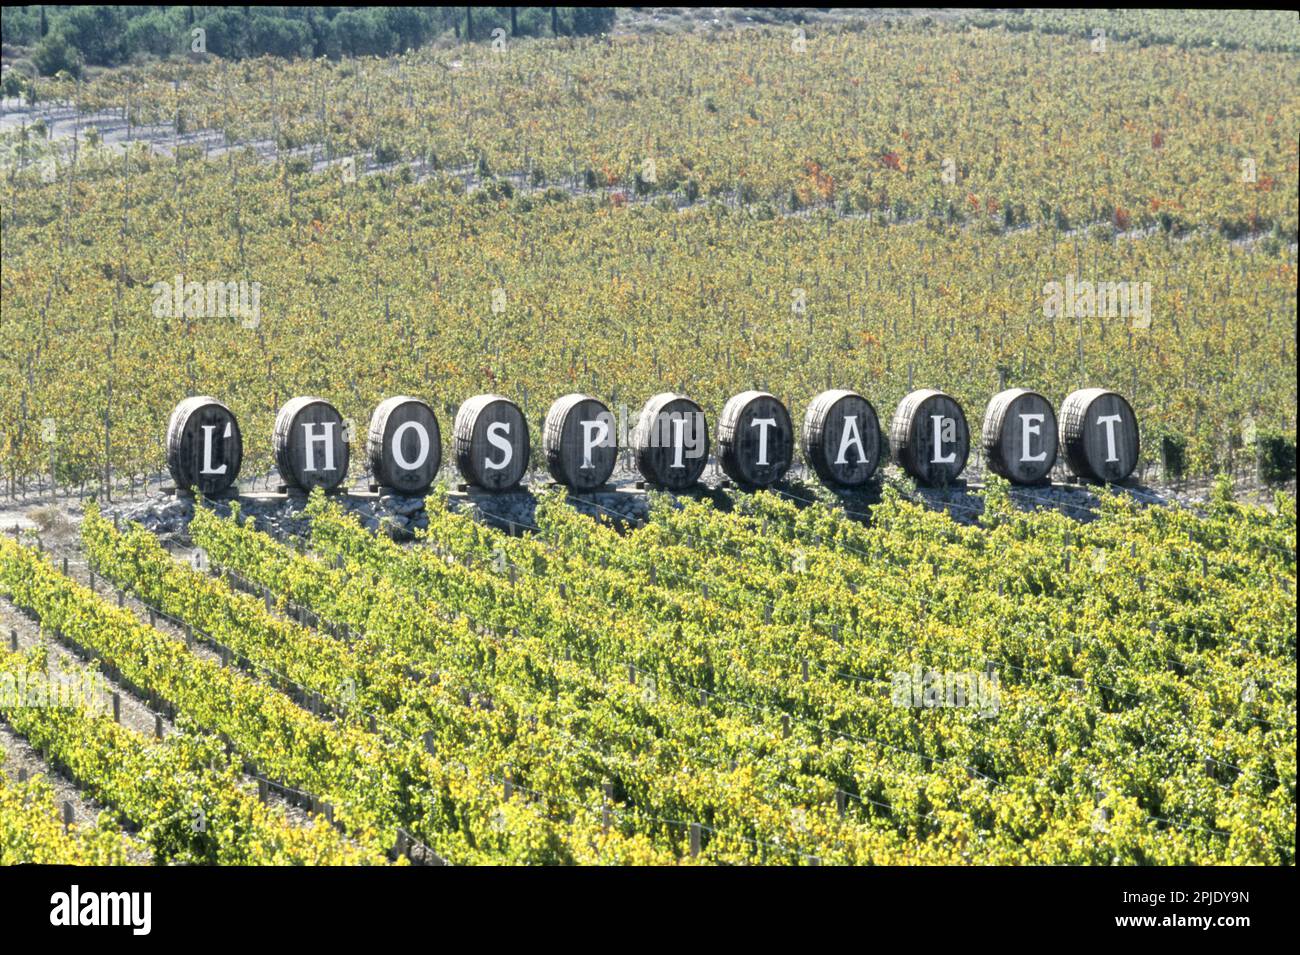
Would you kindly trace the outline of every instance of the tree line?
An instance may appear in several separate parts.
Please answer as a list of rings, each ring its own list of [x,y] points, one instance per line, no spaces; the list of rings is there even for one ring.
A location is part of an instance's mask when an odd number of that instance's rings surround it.
[[[0,38],[6,46],[31,47],[31,61],[39,73],[50,76],[62,70],[77,76],[85,66],[114,66],[142,56],[165,57],[193,52],[197,29],[202,30],[201,50],[229,60],[268,55],[287,57],[330,57],[396,54],[445,37],[474,42],[492,40],[500,28],[508,37],[577,36],[603,33],[611,27],[616,15],[613,7],[432,7],[216,6],[25,5],[7,8],[0,20]]]

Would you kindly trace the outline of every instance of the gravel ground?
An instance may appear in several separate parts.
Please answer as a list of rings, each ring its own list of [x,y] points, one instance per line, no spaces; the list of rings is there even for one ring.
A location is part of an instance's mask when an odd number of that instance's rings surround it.
[[[501,494],[459,486],[448,493],[449,506],[507,531],[520,532],[536,528],[536,507],[541,495],[557,490],[551,482],[537,481]],[[428,522],[423,498],[351,489],[331,496],[370,530],[382,530],[398,541],[411,541]],[[303,512],[307,498],[301,494],[246,490],[235,497],[210,501],[220,514],[229,515],[231,501],[238,500],[241,512],[252,519],[256,527],[281,539],[309,536],[310,524]],[[610,484],[596,492],[580,493],[557,489],[576,510],[624,527],[641,525],[650,518],[651,494],[633,475],[617,474]],[[155,495],[108,506],[106,512],[143,525],[171,544],[183,541],[195,502],[184,496]],[[1054,509],[1084,522],[1096,518],[1100,486],[1055,480],[1051,485],[1012,488],[1011,498],[1022,510]],[[976,523],[983,509],[983,482],[977,477],[959,480],[947,488],[916,488],[891,471],[885,480],[932,508],[945,508],[958,523]],[[865,521],[880,498],[882,484],[874,483],[859,492],[833,492],[798,475],[770,490],[800,504],[821,500]],[[1130,482],[1113,488],[1146,505],[1199,507],[1208,497],[1210,482],[1173,489]],[[716,475],[694,491],[676,496],[680,499],[707,499],[724,511],[732,508],[738,489]],[[1266,504],[1272,499],[1272,489],[1242,487],[1238,497]],[[1292,482],[1280,489],[1294,495],[1296,485]],[[9,526],[0,511],[0,526]]]
[[[586,493],[570,492],[537,475],[512,492],[492,493],[453,483],[448,495],[449,506],[510,532],[522,532],[536,527],[536,506],[541,494],[563,492],[570,505],[592,517],[603,518],[623,527],[640,525],[650,518],[650,494],[636,473],[619,468],[604,489]],[[275,474],[241,480],[239,494],[209,500],[216,511],[227,516],[234,500],[258,528],[280,539],[309,536],[310,526],[305,514],[306,495],[265,490],[279,486]],[[155,480],[148,487],[104,506],[106,514],[142,524],[174,549],[188,545],[187,525],[195,507],[192,498],[169,493]],[[371,492],[363,485],[331,495],[368,529],[385,532],[398,541],[411,541],[427,523],[423,498]],[[0,529],[38,529],[46,543],[77,548],[76,527],[84,510],[81,500],[61,497],[55,504],[34,494],[26,500],[0,501]],[[891,466],[883,470],[884,481],[933,508],[946,508],[958,523],[975,523],[983,509],[983,477],[973,469],[948,488],[918,488]],[[1094,519],[1101,489],[1095,485],[1073,482],[1062,471],[1050,485],[1012,488],[1011,499],[1024,510],[1053,508],[1082,521]],[[770,490],[800,503],[820,500],[865,521],[880,498],[882,483],[874,482],[861,491],[829,491],[796,465],[788,479]],[[1144,504],[1197,508],[1208,499],[1212,482],[1204,479],[1173,486],[1132,481],[1114,488]],[[738,491],[711,462],[698,489],[677,497],[709,500],[722,510],[730,509]],[[1276,488],[1242,482],[1236,492],[1238,499],[1269,506],[1276,490],[1294,495],[1295,480]]]

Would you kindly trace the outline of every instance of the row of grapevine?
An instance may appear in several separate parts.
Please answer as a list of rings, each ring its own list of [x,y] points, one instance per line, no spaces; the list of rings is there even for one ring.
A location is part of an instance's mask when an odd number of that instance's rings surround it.
[[[66,768],[82,788],[131,824],[157,861],[221,864],[350,864],[383,862],[381,855],[352,846],[319,816],[307,827],[295,826],[240,787],[239,775],[215,740],[195,733],[170,734],[164,742],[154,741],[113,721],[108,712],[91,710],[85,700],[73,705],[26,705],[17,699],[4,705],[0,715],[50,761]],[[0,650],[0,673],[21,686],[27,680],[40,681],[45,674],[34,659]],[[38,832],[32,839],[44,841]]]
[[[50,865],[127,865],[132,861],[130,840],[106,821],[94,826],[73,824],[65,825],[49,784],[40,777],[19,783],[0,772],[0,866],[27,863]]]
[[[1133,813],[1132,830],[1098,851],[1166,859],[1271,858],[1278,844],[1276,807],[1294,798],[1284,747],[1294,721],[1294,679],[1284,677],[1295,644],[1284,623],[1287,596],[1275,576],[1235,582],[1238,624],[1262,629],[1244,660],[1235,639],[1186,647],[1188,621],[1174,617],[1155,643],[1146,622],[1159,603],[1110,624],[1071,618],[1070,608],[1085,601],[1060,575],[1036,577],[1019,564],[998,574],[986,565],[993,555],[975,535],[963,544],[981,563],[952,570],[989,582],[945,601],[944,581],[847,556],[842,548],[771,542],[775,535],[728,522],[741,519],[696,512],[690,547],[659,539],[651,527],[626,542],[580,517],[564,528],[562,506],[544,513],[539,538],[507,538],[439,507],[431,498],[430,550],[407,551],[366,533],[328,504],[314,503],[313,546],[332,565],[294,554],[255,532],[199,513],[193,531],[213,559],[341,623],[362,628],[375,640],[395,638],[402,628],[366,607],[366,593],[418,624],[406,640],[413,652],[447,611],[505,635],[496,652],[528,647],[536,669],[546,660],[582,664],[606,689],[633,681],[659,708],[664,734],[695,755],[692,771],[703,776],[710,761],[764,767],[794,759],[801,770],[767,777],[767,800],[789,800],[788,812],[814,810],[820,802],[855,797],[869,819],[901,823],[934,849],[978,818],[981,801],[992,811],[1051,773],[1046,760],[1072,735],[1070,782],[1060,779],[1023,806],[1028,815],[1045,800],[1066,818],[1092,822],[1098,786]],[[889,673],[920,663],[971,670],[993,660],[1003,676],[1001,716],[986,724],[936,710],[922,721],[889,705]],[[891,549],[926,550],[960,537],[945,516],[922,517],[894,502],[889,509],[908,519],[868,553],[888,562]],[[1101,588],[1158,571],[1123,559],[1149,531],[1141,515],[1128,515],[1119,528],[1096,524],[1118,539],[1105,550],[1114,567]],[[1135,721],[1147,728],[1143,756],[1120,785],[1112,749]],[[1072,842],[1049,824],[1037,850],[997,844],[998,832],[982,834],[981,851],[1013,858]],[[721,718],[735,735],[734,745],[715,757],[695,737]],[[1041,562],[1046,538],[1065,529],[1040,517],[1030,520],[1044,535],[1020,544],[1025,562]],[[910,777],[927,811],[904,812],[899,784]],[[1244,671],[1259,683],[1259,697],[1231,699]],[[1286,519],[1259,531],[1275,547],[1285,542]],[[1269,603],[1247,616],[1241,605],[1267,586]],[[962,826],[927,828],[947,812],[961,812]],[[1196,722],[1168,720],[1170,707],[1198,714]],[[1221,819],[1252,818],[1250,831],[1234,831]],[[731,532],[746,543],[744,554],[726,548]],[[634,801],[650,806],[658,796],[650,785]],[[416,586],[436,613],[406,595]],[[793,519],[775,506],[772,527]],[[1041,590],[1042,579],[1057,580],[1059,592]],[[1093,558],[1099,544],[1076,544]],[[1181,572],[1203,573],[1195,559]]]
[[[7,539],[0,554],[0,583],[10,600],[41,615],[43,625],[108,661],[133,684],[166,701],[204,730],[219,734],[258,771],[283,784],[312,794],[331,807],[337,823],[364,847],[388,852],[400,826],[451,862],[496,861],[572,861],[638,857],[638,843],[601,831],[597,812],[579,812],[569,819],[548,820],[537,806],[523,799],[512,800],[496,785],[457,760],[433,756],[416,742],[399,743],[370,734],[358,721],[329,722],[312,715],[269,686],[196,655],[182,643],[141,623],[130,613],[109,606],[91,592],[58,574],[41,556]],[[555,828],[589,833],[589,838],[551,836]]]

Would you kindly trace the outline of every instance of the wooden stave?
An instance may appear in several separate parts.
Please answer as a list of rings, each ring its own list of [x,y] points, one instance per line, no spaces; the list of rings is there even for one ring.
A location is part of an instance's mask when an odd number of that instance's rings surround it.
[[[830,389],[820,393],[810,402],[805,414],[800,443],[804,459],[813,469],[823,483],[841,487],[860,487],[869,482],[876,474],[882,457],[878,414],[869,400],[855,391],[844,389]],[[826,458],[827,448],[823,445],[818,451],[818,445],[825,440],[825,426],[836,406],[845,399],[854,399],[862,401],[870,411],[875,432],[875,454],[870,469],[861,480],[854,482],[845,482],[836,476]],[[862,434],[866,440],[866,429]]]
[[[968,462],[971,443],[969,425],[962,407],[953,397],[936,389],[918,389],[904,396],[897,407],[890,426],[889,439],[891,456],[894,462],[910,476],[926,486],[943,486],[956,480],[964,470]],[[966,439],[964,451],[950,476],[939,482],[920,474],[921,464],[915,457],[916,449],[914,443],[915,430],[913,426],[916,416],[927,401],[938,398],[951,402],[959,417]]]
[[[1128,400],[1118,392],[1109,389],[1094,387],[1073,391],[1063,400],[1059,417],[1060,438],[1059,443],[1065,451],[1067,464],[1073,474],[1080,478],[1107,483],[1119,483],[1128,479],[1136,468],[1141,452],[1141,435],[1136,414]],[[1132,467],[1121,477],[1111,478],[1096,474],[1086,456],[1083,428],[1092,405],[1097,400],[1104,397],[1112,397],[1119,400],[1126,408],[1133,421],[1134,441],[1134,458]]]
[[[399,491],[406,496],[415,496],[425,493],[436,478],[442,464],[441,427],[431,405],[420,398],[407,395],[398,395],[386,399],[377,406],[372,414],[368,428],[366,444],[366,459],[377,485]],[[433,423],[430,435],[430,454],[433,464],[428,482],[422,485],[407,484],[401,486],[384,479],[392,477],[384,473],[385,439],[391,414],[406,403],[415,403],[427,410]]]
[[[468,484],[488,491],[505,492],[516,490],[528,472],[531,443],[527,420],[518,404],[507,397],[494,393],[488,393],[474,396],[461,404],[457,411],[453,425],[453,451],[457,469]],[[521,423],[522,446],[516,450],[522,463],[519,476],[510,481],[503,482],[495,486],[483,483],[482,477],[476,475],[472,455],[474,451],[474,432],[480,416],[486,408],[496,402],[503,402],[515,410]]]
[[[599,405],[605,415],[610,415],[609,408],[599,399],[584,393],[576,392],[562,396],[552,403],[543,424],[543,445],[548,471],[555,481],[575,490],[589,491],[607,484],[617,463],[617,444],[607,468],[597,467],[590,476],[578,472],[579,481],[566,473],[562,455],[563,449],[564,430],[569,414],[585,402],[593,402]]]
[[[987,407],[981,431],[981,446],[986,466],[990,471],[1015,483],[1027,486],[1038,485],[1048,481],[1051,471],[1060,455],[1060,443],[1056,412],[1049,400],[1039,392],[1024,388],[1011,388],[994,395]],[[1032,396],[1040,399],[1048,415],[1041,428],[1044,436],[1052,435],[1052,450],[1043,467],[1044,472],[1042,477],[1028,481],[1013,473],[1003,460],[1001,440],[1006,418],[1016,400],[1025,396]]]
[[[339,476],[332,482],[323,482],[312,479],[306,482],[297,473],[291,457],[289,438],[298,415],[315,403],[326,406],[338,417],[340,430],[344,425],[343,416],[331,402],[314,396],[297,396],[286,402],[279,410],[273,429],[273,448],[276,465],[282,480],[287,485],[303,491],[309,491],[319,486],[327,491],[333,490],[346,481],[350,463],[350,446],[346,440],[341,441],[343,460],[337,470]]]
[[[793,462],[794,442],[793,421],[785,404],[769,392],[757,390],[748,390],[732,396],[725,404],[719,417],[717,435],[718,460],[725,474],[738,484],[747,487],[765,487],[780,482]],[[790,444],[783,465],[772,466],[776,473],[764,481],[756,481],[744,474],[741,463],[737,457],[738,443],[737,425],[749,405],[760,400],[769,400],[775,403],[783,418],[786,433],[790,435]]]
[[[651,397],[641,409],[633,433],[632,443],[637,467],[646,483],[676,491],[685,490],[698,484],[707,464],[710,442],[706,417],[704,417],[704,449],[697,467],[693,465],[687,468],[682,480],[669,482],[663,481],[655,471],[650,455],[660,449],[651,446],[650,441],[657,416],[669,405],[678,402],[685,402],[703,416],[703,409],[695,402],[685,395],[669,392],[663,392]]]

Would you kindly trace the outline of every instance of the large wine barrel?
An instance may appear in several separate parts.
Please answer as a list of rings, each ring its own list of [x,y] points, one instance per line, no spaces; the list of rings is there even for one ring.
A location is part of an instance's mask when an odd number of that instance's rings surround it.
[[[707,420],[700,406],[684,395],[661,393],[648,400],[640,412],[632,441],[638,469],[648,483],[675,491],[683,490],[697,483],[707,464],[709,449]]]
[[[1060,439],[1070,469],[1078,476],[1096,481],[1119,482],[1127,478],[1136,467],[1140,446],[1139,430],[1135,414],[1126,399],[1115,392],[1098,387],[1071,392],[1063,402],[1060,417]]]
[[[344,419],[333,405],[322,399],[304,396],[291,399],[278,412],[274,428],[273,443],[276,461],[281,477],[287,484],[306,490],[319,487],[329,490],[338,486],[346,479],[349,466],[349,448],[344,431]]]
[[[605,404],[590,395],[575,393],[558,398],[551,406],[546,417],[543,431],[544,449],[549,473],[558,482],[578,491],[588,491],[606,484],[614,469],[618,452],[617,429],[615,419]]]
[[[408,496],[420,495],[426,492],[434,480],[441,464],[441,435],[436,415],[426,402],[409,396],[395,396],[382,401],[372,414],[368,431],[367,452],[375,483]]]
[[[236,418],[228,407],[212,397],[198,396],[185,399],[176,406],[169,419],[166,440],[168,469],[179,491],[187,492],[194,488],[206,495],[220,494],[232,485],[238,477],[242,460],[242,435]]]
[[[527,471],[531,446],[526,420],[520,408],[508,398],[494,394],[483,394],[471,398],[461,405],[456,415],[454,426],[454,445],[458,469],[469,484],[495,491],[510,490],[517,486]]]
[[[982,431],[982,446],[989,470],[1017,484],[1036,484],[1045,481],[1056,461],[1058,450],[1057,425],[1055,413],[1049,401],[1039,393],[1024,388],[1014,388],[1000,392],[992,398],[986,410]]]
[[[876,471],[880,456],[880,432],[878,418],[874,408],[862,395],[847,390],[836,389],[823,392],[814,398],[806,411],[801,439],[803,455],[823,482],[844,487],[855,487],[866,483]]]
[[[889,439],[893,461],[924,486],[943,486],[954,480],[964,468],[969,454],[970,438],[966,418],[959,404],[949,396],[937,390],[923,389],[908,393],[900,403],[892,420]]]
[[[732,396],[724,406],[718,424],[718,457],[724,472],[740,485],[747,487],[762,487],[771,485],[783,477],[793,459],[794,439],[793,425],[788,410],[776,397],[766,392],[751,390]]]

